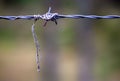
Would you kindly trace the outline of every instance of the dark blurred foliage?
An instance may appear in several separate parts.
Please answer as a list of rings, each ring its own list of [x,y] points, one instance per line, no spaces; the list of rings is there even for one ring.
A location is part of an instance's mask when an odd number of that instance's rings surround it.
[[[3,0],[3,4],[10,7],[13,6],[17,6],[24,5],[36,2],[39,0]]]
[[[120,7],[120,0],[108,0],[108,2],[109,2],[115,6],[118,7]]]

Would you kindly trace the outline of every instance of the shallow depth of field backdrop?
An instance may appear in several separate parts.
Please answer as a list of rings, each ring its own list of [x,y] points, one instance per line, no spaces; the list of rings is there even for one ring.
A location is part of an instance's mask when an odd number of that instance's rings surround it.
[[[120,79],[120,23],[120,19],[103,19],[99,20],[85,19],[60,19],[57,26],[52,22],[48,22],[47,26],[43,28],[44,21],[41,20],[36,23],[36,31],[39,39],[41,50],[41,63],[41,71],[39,74],[36,70],[36,66],[35,55],[36,51],[34,42],[32,36],[31,30],[31,26],[33,22],[32,20],[18,20],[12,21],[8,20],[0,20],[0,81],[119,81]],[[47,12],[49,6],[51,6],[53,12],[57,12],[61,14],[82,14],[105,15],[120,15],[120,0],[0,0],[0,15],[26,15],[43,14]]]

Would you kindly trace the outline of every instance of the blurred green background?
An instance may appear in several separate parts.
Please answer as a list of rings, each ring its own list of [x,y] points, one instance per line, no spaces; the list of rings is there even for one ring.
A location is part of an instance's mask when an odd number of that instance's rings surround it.
[[[37,72],[35,56],[36,51],[31,31],[31,27],[33,22],[32,20],[17,20],[13,21],[5,20],[0,20],[0,81],[119,81],[120,79],[120,19],[103,19],[99,20],[85,19],[60,19],[57,26],[52,22],[48,22],[47,26],[43,28],[44,20],[39,20],[36,24],[36,31],[39,39],[41,50],[41,72],[39,73]],[[13,15],[26,15],[43,14],[47,12],[49,6],[53,7],[52,8],[52,12],[57,12],[61,14],[81,14],[104,15],[120,15],[120,0],[0,0],[0,16]]]

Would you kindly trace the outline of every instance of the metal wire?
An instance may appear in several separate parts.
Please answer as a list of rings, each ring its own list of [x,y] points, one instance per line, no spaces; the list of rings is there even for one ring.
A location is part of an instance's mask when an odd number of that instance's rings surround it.
[[[40,19],[45,20],[46,21],[44,25],[45,27],[48,21],[53,21],[56,25],[57,23],[57,19],[68,18],[78,19],[82,18],[91,19],[116,19],[120,18],[120,15],[108,15],[104,16],[90,15],[63,15],[56,13],[51,13],[51,8],[50,6],[48,12],[42,15],[37,14],[39,15],[32,15],[18,16],[0,16],[0,19],[11,20],[25,19],[26,20],[34,20],[35,21],[32,26],[32,32],[34,40],[36,47],[36,59],[37,63],[38,71],[40,71],[40,61],[39,63],[40,59],[40,53],[39,55],[40,49],[39,43],[37,37],[37,36],[34,30],[35,24],[36,21]]]
[[[51,8],[50,6],[48,12],[42,15],[37,14],[39,15],[32,15],[18,16],[0,16],[0,19],[13,20],[21,19],[32,20],[39,20],[40,19],[48,21],[54,21],[56,24],[56,19],[67,18],[80,19],[81,18],[94,19],[115,19],[120,18],[120,15],[108,15],[104,16],[92,15],[63,15],[56,13],[51,13]]]
[[[55,15],[51,17],[51,14],[53,15],[55,13],[50,13],[50,14],[45,15],[47,14],[41,15],[33,15],[19,16],[0,16],[0,19],[13,20],[21,19],[32,20],[33,18],[33,20],[37,19],[50,20],[53,18],[57,19],[66,18],[70,18],[77,19],[82,18],[95,19],[115,19],[120,18],[120,16],[118,15],[108,15],[104,16],[90,15],[65,15],[55,14]]]
[[[61,18],[73,18],[77,19],[82,18],[95,19],[111,19],[120,18],[120,16],[118,15],[109,15],[103,16],[91,15],[59,15],[56,17]]]

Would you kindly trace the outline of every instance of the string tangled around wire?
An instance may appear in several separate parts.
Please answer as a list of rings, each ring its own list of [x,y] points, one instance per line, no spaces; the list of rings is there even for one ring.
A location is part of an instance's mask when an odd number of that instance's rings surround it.
[[[0,16],[0,19],[13,20],[21,19],[32,20],[37,20],[41,19],[47,21],[45,22],[50,21],[56,22],[54,23],[57,24],[57,19],[66,18],[80,19],[81,18],[94,19],[115,19],[120,18],[120,15],[108,15],[104,16],[92,15],[63,15],[56,13],[51,13],[51,8],[50,6],[48,12],[42,15],[38,14],[39,15],[32,15],[18,16]],[[45,24],[44,26],[46,26]]]
[[[47,26],[46,25],[48,21],[53,21],[57,26],[57,19],[66,18],[80,19],[80,18],[95,19],[116,19],[120,18],[120,15],[108,15],[104,16],[90,15],[61,15],[57,13],[51,13],[51,8],[50,6],[48,12],[42,15],[38,14],[39,15],[32,15],[18,16],[0,16],[0,19],[11,20],[23,19],[30,20],[34,20],[34,22],[32,26],[32,35],[33,33],[34,42],[36,46],[36,58],[37,66],[37,70],[40,71],[40,46],[37,36],[35,32],[35,22],[40,19],[45,20],[46,21],[43,26]]]

